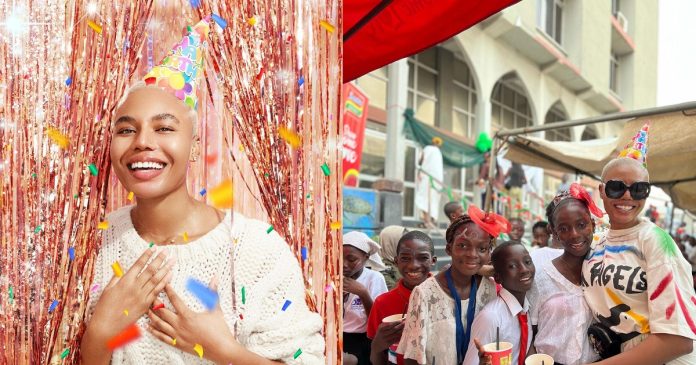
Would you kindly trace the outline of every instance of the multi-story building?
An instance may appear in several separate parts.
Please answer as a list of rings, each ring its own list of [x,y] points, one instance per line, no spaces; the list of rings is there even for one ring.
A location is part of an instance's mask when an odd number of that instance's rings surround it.
[[[620,111],[652,107],[656,104],[658,4],[653,0],[537,0],[520,2],[438,45],[374,71],[354,81],[369,97],[368,119],[359,180],[360,186],[370,188],[373,181],[382,177],[403,181],[403,219],[417,219],[414,203],[416,164],[422,146],[403,133],[404,109],[412,108],[418,120],[433,127],[464,145],[473,146],[480,131],[492,136],[497,130],[546,124]],[[621,121],[540,132],[536,135],[551,140],[577,141],[616,136],[621,129]],[[445,165],[445,182],[456,192],[478,203],[477,182],[478,167],[459,168]],[[539,173],[538,181],[531,183],[542,200],[554,195],[562,174],[547,170]],[[593,183],[585,179],[590,189]]]

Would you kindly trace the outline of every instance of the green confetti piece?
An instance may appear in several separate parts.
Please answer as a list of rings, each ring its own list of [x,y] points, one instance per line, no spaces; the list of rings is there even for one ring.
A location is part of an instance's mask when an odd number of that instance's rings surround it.
[[[310,199],[311,195],[310,197],[310,194],[307,194],[306,197],[306,199]]]
[[[154,242],[150,242],[149,245],[149,247],[153,247],[154,246]]]
[[[35,228],[34,233],[37,234],[41,231],[42,228],[41,225],[39,225]]]
[[[78,194],[76,194],[75,193],[74,198],[78,198]]]
[[[9,289],[9,298],[12,302],[14,299],[14,293],[13,288],[10,284]]]
[[[38,177],[37,176],[37,174],[36,173],[32,173],[31,177],[34,178]]]
[[[267,231],[267,235],[268,234],[275,229],[274,228],[272,225],[267,229],[266,233]]]
[[[242,303],[245,304],[246,300],[246,292],[245,287],[242,287],[241,291],[242,299]]]
[[[321,167],[322,170],[325,176],[329,176],[330,174],[330,170],[327,164],[325,162]]]
[[[300,349],[299,349],[294,353],[293,358],[296,359],[302,354],[302,350]]]
[[[65,359],[69,354],[71,349],[67,348],[61,353],[61,359]]]
[[[98,170],[96,166],[93,163],[88,166],[90,171],[91,175],[96,176],[98,175]]]
[[[664,253],[671,257],[676,257],[679,251],[676,244],[670,235],[665,231],[658,226],[655,226],[654,229],[658,242]]]
[[[268,173],[264,173],[264,177],[268,178],[269,176],[269,174]]]

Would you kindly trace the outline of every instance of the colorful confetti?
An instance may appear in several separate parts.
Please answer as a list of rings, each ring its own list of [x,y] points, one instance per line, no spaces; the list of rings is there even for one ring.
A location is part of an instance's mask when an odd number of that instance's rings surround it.
[[[90,20],[88,20],[87,23],[90,28],[91,28],[97,33],[101,35],[102,33],[102,27],[94,22]]]
[[[242,287],[241,292],[242,300],[242,304],[245,304],[246,300],[246,292],[245,287]]]
[[[340,221],[332,221],[330,224],[330,228],[333,230],[335,230],[340,229],[342,225]]]
[[[185,232],[182,234],[183,240],[184,242],[188,242],[189,238],[187,232]]]
[[[257,20],[255,16],[253,16],[248,19],[248,24],[252,26],[256,26],[255,25],[257,22]]]
[[[100,285],[99,284],[95,284],[91,287],[90,292],[94,293],[93,292],[97,291],[100,287]]]
[[[72,83],[72,78],[70,77],[68,77],[65,82],[66,87],[67,86],[70,86]]]
[[[302,351],[303,350],[299,349],[294,353],[293,358],[293,359],[297,359],[302,353]]]
[[[154,242],[150,242],[149,245],[150,248],[154,246]]]
[[[176,346],[177,340],[176,342],[176,338],[173,338],[172,341],[172,345],[175,346]]]
[[[127,197],[128,201],[133,201],[134,196],[134,192],[130,191],[132,192],[129,192]]]
[[[123,276],[123,272],[120,265],[118,261],[116,261],[111,265],[115,275],[118,277],[122,277]]]
[[[122,312],[127,316],[129,315],[129,311],[126,309]]]
[[[271,224],[271,227],[270,225],[266,232],[268,234],[274,230],[274,228]]]
[[[37,234],[41,231],[42,228],[41,225],[39,225],[35,228],[34,233]]]
[[[310,193],[309,195],[308,193],[306,196],[306,199],[310,199],[311,197]]]
[[[293,131],[282,126],[280,127],[279,128],[279,136],[289,144],[292,146],[290,147],[297,149],[301,144],[301,140],[299,135]]]
[[[332,282],[327,285],[326,285],[324,290],[328,293],[329,292],[333,290],[335,291],[335,287],[333,283],[334,282]]]
[[[58,305],[59,303],[59,301],[54,299],[49,307],[48,312],[48,313],[52,313]]]
[[[10,301],[13,301],[14,299],[14,291],[12,286],[10,284],[9,289],[9,297]]]
[[[73,261],[75,258],[75,248],[73,247],[69,247],[68,252],[70,261]]]
[[[165,308],[165,305],[162,303],[160,303],[158,304],[154,306],[153,306],[152,310],[155,311],[159,309]]]
[[[224,30],[227,26],[227,23],[223,18],[216,14],[211,14],[212,19]]]
[[[194,351],[198,354],[200,358],[203,358],[203,352],[204,354],[203,347],[199,344],[195,344],[194,349]]]
[[[194,8],[198,8],[200,5],[200,0],[189,0],[190,5]]]
[[[193,278],[188,278],[186,285],[186,289],[198,298],[208,310],[213,310],[218,303],[219,299],[218,293],[199,281]]]
[[[69,354],[70,353],[70,349],[69,348],[65,348],[67,349],[64,349],[60,356],[61,356],[61,359],[65,359]]]
[[[92,163],[88,166],[88,167],[90,171],[91,175],[96,176],[98,175],[98,170],[96,166]]]
[[[301,247],[301,256],[303,261],[307,259],[307,247]]]
[[[112,351],[134,340],[139,338],[141,336],[139,328],[135,323],[133,323],[120,333],[113,337],[107,341],[107,347]]]
[[[233,201],[233,185],[231,179],[227,179],[207,193],[212,203],[216,208],[223,209],[228,209],[232,207]]]
[[[327,164],[325,163],[323,164],[322,164],[321,168],[325,176],[329,176],[330,174],[330,170]]]
[[[282,311],[286,311],[287,308],[291,305],[291,301],[290,300],[286,300],[282,308]]]
[[[204,187],[199,193],[200,196],[205,196],[205,195],[207,191]]]
[[[298,87],[300,87],[304,84],[305,78],[304,80],[304,76],[300,76],[300,78],[298,80]]]
[[[100,230],[107,230],[109,227],[109,222],[107,221],[101,221],[103,222],[99,222],[97,228]]]
[[[69,146],[70,142],[69,138],[63,134],[57,129],[55,128],[49,127],[46,131],[46,135],[56,144],[62,149],[66,149]]]
[[[326,29],[329,33],[333,33],[335,30],[335,26],[325,20],[322,20],[319,22],[320,26],[321,26]]]

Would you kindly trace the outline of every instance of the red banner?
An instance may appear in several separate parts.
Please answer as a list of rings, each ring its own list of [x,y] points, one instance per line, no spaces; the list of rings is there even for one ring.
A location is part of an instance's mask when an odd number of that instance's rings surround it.
[[[368,100],[367,96],[354,85],[350,83],[343,84],[344,103],[342,104],[343,108],[343,178],[344,186],[351,186],[356,187],[358,184],[358,176],[362,151],[367,114]]]

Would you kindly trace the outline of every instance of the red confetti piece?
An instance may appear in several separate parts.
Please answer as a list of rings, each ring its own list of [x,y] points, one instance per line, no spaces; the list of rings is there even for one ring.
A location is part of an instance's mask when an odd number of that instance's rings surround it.
[[[139,328],[135,323],[133,323],[123,331],[107,341],[107,347],[112,351],[119,347],[123,346],[132,341],[138,339],[141,335]]]
[[[152,310],[155,311],[159,309],[165,308],[165,305],[162,303],[160,303],[158,304],[154,306],[153,306]]]

